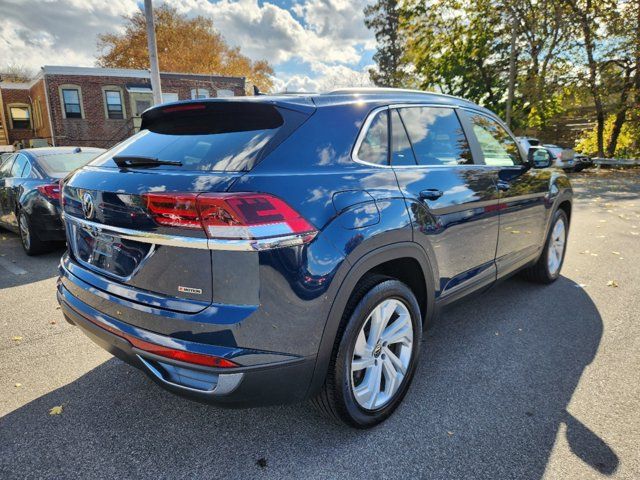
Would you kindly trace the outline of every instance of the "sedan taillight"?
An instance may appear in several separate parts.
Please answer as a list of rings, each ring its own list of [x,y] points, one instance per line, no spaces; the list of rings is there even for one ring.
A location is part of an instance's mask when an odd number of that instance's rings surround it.
[[[60,200],[60,186],[58,182],[53,184],[48,184],[37,186],[37,190],[44,196],[49,200]]]
[[[148,209],[156,222],[163,226],[202,229],[210,239],[237,240],[259,240],[298,237],[309,242],[316,233],[316,229],[298,213],[281,199],[272,195],[259,193],[148,193],[142,195]]]

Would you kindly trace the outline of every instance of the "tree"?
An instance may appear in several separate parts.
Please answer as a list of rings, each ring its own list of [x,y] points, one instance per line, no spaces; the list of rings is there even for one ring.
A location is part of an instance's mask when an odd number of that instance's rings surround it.
[[[402,12],[402,25],[407,41],[407,59],[415,70],[416,81],[423,90],[436,89],[445,93],[464,97],[502,113],[504,109],[504,94],[507,90],[510,43],[510,28],[506,28],[502,11],[492,0],[479,0],[473,3],[455,0],[429,1],[413,0],[405,5]]]
[[[12,83],[20,83],[29,82],[34,76],[33,72],[27,67],[20,65],[14,64],[10,64],[3,68],[0,66],[0,81]]]
[[[190,18],[178,13],[176,9],[165,4],[154,10],[159,63],[160,70],[172,72],[245,76],[249,84],[254,84],[264,91],[271,90],[273,70],[266,60],[252,61],[241,53],[239,47],[230,47],[219,32],[215,30],[212,20],[201,16]],[[98,66],[116,68],[149,69],[149,63],[146,36],[146,24],[143,11],[139,11],[126,18],[125,31],[121,34],[110,33],[98,35],[98,43],[99,55],[97,61]]]
[[[383,87],[399,87],[404,86],[406,75],[403,68],[404,42],[400,30],[400,9],[397,0],[380,0],[364,9],[365,19],[365,26],[374,31],[378,45],[378,49],[373,58],[377,65],[377,69],[371,69],[369,73],[371,80],[375,85]]]
[[[582,40],[582,45],[586,59],[586,65],[588,72],[588,85],[594,104],[596,115],[596,122],[597,156],[604,157],[604,142],[605,114],[600,77],[600,63],[598,57],[597,45],[601,40],[601,32],[605,31],[602,27],[606,24],[606,14],[608,10],[615,7],[615,0],[564,0],[571,10],[572,16],[581,32]]]

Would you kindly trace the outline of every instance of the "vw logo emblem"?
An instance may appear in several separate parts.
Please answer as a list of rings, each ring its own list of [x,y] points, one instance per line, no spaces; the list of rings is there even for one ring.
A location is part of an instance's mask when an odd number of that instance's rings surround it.
[[[84,215],[86,219],[91,219],[95,216],[95,211],[94,200],[90,193],[87,192],[82,195],[82,208]]]

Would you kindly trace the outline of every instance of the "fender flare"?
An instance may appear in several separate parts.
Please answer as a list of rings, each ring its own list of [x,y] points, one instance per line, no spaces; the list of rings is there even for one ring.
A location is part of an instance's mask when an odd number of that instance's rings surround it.
[[[326,376],[338,332],[344,311],[355,287],[361,278],[369,271],[375,267],[389,261],[402,258],[411,258],[416,260],[422,269],[426,288],[425,313],[422,324],[426,326],[435,314],[435,285],[430,262],[426,253],[418,243],[408,241],[396,243],[381,247],[366,254],[356,261],[344,275],[339,286],[328,314],[318,350],[313,376],[307,394],[308,398],[314,396],[320,389]]]

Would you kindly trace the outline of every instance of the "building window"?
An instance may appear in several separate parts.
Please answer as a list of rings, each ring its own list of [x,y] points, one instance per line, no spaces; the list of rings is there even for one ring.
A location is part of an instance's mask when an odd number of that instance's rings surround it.
[[[64,118],[82,118],[81,110],[80,105],[80,97],[78,89],[62,89],[62,93],[64,110]]]
[[[12,129],[31,129],[31,114],[30,109],[28,105],[17,105],[9,105],[8,107],[10,115],[10,123]]]
[[[162,103],[168,103],[175,102],[179,100],[178,93],[170,93],[172,92],[164,93],[163,91],[162,96]]]
[[[234,92],[232,90],[226,89],[218,89],[216,93],[217,95],[217,97],[232,97],[234,96]]]
[[[126,118],[123,99],[122,90],[118,87],[108,87],[103,87],[105,106],[105,114],[108,119],[122,119]]]
[[[191,98],[194,99],[200,99],[209,98],[209,90],[204,88],[198,88],[196,89],[192,89],[191,92]]]
[[[63,118],[85,118],[85,115],[83,107],[83,100],[81,87],[79,85],[71,84],[63,84],[58,87],[58,89]]]

